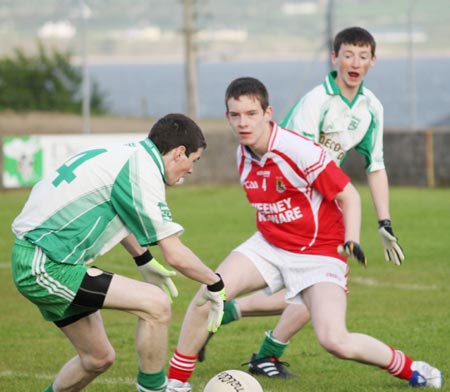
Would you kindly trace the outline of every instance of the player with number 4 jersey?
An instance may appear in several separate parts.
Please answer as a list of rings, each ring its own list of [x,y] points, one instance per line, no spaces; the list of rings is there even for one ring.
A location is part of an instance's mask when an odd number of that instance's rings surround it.
[[[144,140],[127,144],[108,144],[83,151],[69,159],[47,177],[35,185],[22,211],[13,223],[12,229],[16,237],[12,253],[12,269],[14,281],[20,293],[36,305],[46,320],[51,321],[67,336],[77,353],[60,371],[52,383],[43,392],[80,391],[113,364],[115,354],[106,333],[99,310],[104,308],[125,311],[137,316],[136,340],[135,345],[139,361],[136,387],[139,392],[166,391],[165,367],[170,317],[170,301],[179,294],[172,279],[176,272],[165,267],[153,258],[146,246],[158,244],[167,263],[188,277],[205,285],[202,289],[203,303],[210,302],[208,330],[215,333],[221,322],[225,297],[223,280],[179,240],[183,227],[172,220],[171,212],[166,202],[165,187],[174,185],[186,175],[192,173],[194,163],[199,160],[206,146],[203,133],[195,122],[182,114],[168,114],[156,122]],[[119,243],[131,254],[145,282],[102,270],[88,265]]]

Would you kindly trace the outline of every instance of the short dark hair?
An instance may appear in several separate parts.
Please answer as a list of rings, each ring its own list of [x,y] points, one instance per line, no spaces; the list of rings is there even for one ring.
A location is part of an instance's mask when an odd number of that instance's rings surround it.
[[[241,77],[232,81],[229,85],[226,91],[225,96],[225,104],[227,112],[229,111],[228,105],[228,101],[230,98],[239,99],[239,97],[244,95],[251,96],[257,99],[261,104],[263,111],[265,111],[269,105],[269,95],[267,90],[265,86],[262,82],[255,78],[251,77]]]
[[[349,27],[339,32],[335,37],[333,45],[333,49],[336,56],[338,55],[340,49],[343,44],[349,44],[357,46],[364,46],[368,45],[370,47],[372,56],[375,56],[376,44],[374,37],[366,30],[360,27]]]
[[[148,136],[156,146],[162,155],[164,155],[176,147],[183,146],[186,148],[186,156],[188,156],[201,148],[205,149],[207,145],[204,135],[199,126],[190,118],[182,114],[176,113],[171,113],[159,119],[152,127]]]

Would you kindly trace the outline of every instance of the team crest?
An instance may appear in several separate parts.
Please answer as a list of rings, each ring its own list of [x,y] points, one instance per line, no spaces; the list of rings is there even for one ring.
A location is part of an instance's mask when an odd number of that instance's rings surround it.
[[[282,193],[286,191],[286,186],[283,181],[282,179],[277,179],[276,182],[276,190],[278,193]]]

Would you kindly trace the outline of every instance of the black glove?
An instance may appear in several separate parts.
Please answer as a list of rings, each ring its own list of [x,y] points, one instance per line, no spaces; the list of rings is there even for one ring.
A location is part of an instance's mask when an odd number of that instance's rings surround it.
[[[355,259],[361,264],[365,267],[367,266],[367,259],[364,254],[359,244],[353,241],[348,241],[343,244],[344,245],[339,245],[337,250],[339,254],[346,257],[350,257]]]

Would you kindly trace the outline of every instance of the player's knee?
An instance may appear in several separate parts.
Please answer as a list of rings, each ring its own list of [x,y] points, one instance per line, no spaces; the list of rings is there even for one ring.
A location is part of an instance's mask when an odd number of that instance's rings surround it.
[[[103,350],[98,351],[82,357],[81,358],[82,365],[85,370],[90,373],[100,374],[109,369],[115,360],[115,353],[114,348],[110,347]]]
[[[146,320],[160,324],[168,325],[170,323],[171,315],[171,306],[169,298],[162,290],[158,295],[154,295],[153,291],[151,295],[143,295],[144,300],[143,309],[144,313],[142,317]]]
[[[324,349],[331,354],[339,358],[344,359],[349,359],[348,346],[344,336],[339,334],[335,334],[331,333],[332,334],[325,334],[318,336],[319,342]]]

